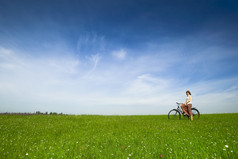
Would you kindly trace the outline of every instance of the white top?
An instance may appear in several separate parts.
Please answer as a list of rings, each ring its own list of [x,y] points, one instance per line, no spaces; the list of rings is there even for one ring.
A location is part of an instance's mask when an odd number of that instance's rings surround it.
[[[191,99],[189,103],[186,104],[192,104],[192,96],[190,95],[189,94],[186,98],[186,103],[189,99],[189,95],[191,98]]]

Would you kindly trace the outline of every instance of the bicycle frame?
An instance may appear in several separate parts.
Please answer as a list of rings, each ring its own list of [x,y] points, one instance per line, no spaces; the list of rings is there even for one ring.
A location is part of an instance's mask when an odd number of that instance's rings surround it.
[[[177,109],[181,114],[183,114],[183,110],[181,109],[181,105],[184,103],[180,103],[176,102],[177,106],[178,106]]]

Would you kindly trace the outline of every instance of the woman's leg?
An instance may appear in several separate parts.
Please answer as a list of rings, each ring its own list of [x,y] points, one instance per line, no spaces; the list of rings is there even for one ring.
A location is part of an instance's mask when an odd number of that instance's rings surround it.
[[[188,113],[186,109],[187,109],[185,104],[182,104],[181,107],[184,113],[185,112],[188,116]]]
[[[193,119],[193,115],[191,110],[192,104],[188,104],[188,111],[190,115],[191,119],[192,121]]]

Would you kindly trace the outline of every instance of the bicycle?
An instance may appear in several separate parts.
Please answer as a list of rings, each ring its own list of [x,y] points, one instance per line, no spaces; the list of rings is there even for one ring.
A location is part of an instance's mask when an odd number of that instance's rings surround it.
[[[180,106],[184,103],[180,103],[176,102],[177,106],[177,109],[173,109],[169,111],[168,115],[168,119],[173,120],[181,119],[181,114],[183,117],[187,117],[189,120],[190,115],[188,115],[184,112],[183,111]],[[191,108],[192,113],[193,115],[193,119],[195,120],[200,118],[200,112],[195,108]]]

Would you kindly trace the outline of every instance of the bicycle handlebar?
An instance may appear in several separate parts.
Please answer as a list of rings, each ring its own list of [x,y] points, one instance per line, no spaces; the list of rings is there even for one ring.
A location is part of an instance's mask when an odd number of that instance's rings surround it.
[[[177,105],[182,105],[184,103],[180,103],[176,102]]]

